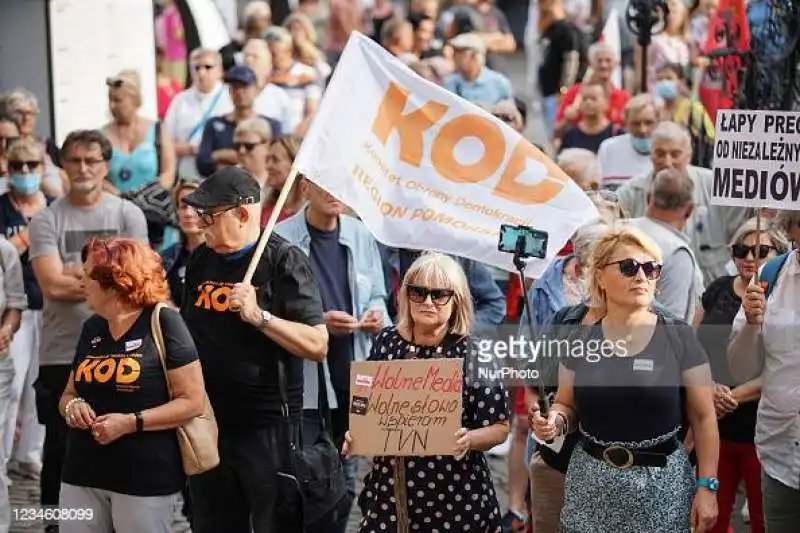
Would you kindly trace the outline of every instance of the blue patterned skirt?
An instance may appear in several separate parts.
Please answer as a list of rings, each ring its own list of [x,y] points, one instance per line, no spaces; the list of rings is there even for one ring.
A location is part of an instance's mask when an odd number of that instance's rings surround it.
[[[690,533],[690,513],[695,490],[695,473],[683,446],[679,446],[668,458],[666,467],[654,467],[636,466],[626,469],[617,469],[589,455],[579,443],[572,453],[565,481],[565,502],[561,515],[560,533]]]

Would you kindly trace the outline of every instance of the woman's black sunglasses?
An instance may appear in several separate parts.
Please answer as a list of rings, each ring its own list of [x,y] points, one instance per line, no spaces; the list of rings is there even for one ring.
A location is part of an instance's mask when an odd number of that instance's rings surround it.
[[[617,264],[622,275],[629,278],[634,277],[637,275],[640,269],[644,272],[645,277],[649,280],[654,280],[660,277],[662,266],[654,261],[650,261],[642,263],[630,258],[608,263],[608,265],[612,265]]]
[[[22,172],[26,166],[30,171],[34,171],[40,166],[41,162],[36,160],[27,161],[13,160],[9,160],[7,164],[10,172]]]
[[[742,244],[734,244],[732,247],[732,257],[739,259],[745,259],[751,254],[755,259],[756,245],[750,246]],[[773,246],[761,244],[758,247],[759,258],[765,258],[769,255],[770,251],[776,248]]]
[[[414,285],[408,285],[407,288],[408,295],[410,300],[415,303],[424,303],[430,294],[431,300],[435,305],[442,306],[446,305],[454,295],[454,291],[449,289],[437,289],[439,288],[430,289],[426,287]]]

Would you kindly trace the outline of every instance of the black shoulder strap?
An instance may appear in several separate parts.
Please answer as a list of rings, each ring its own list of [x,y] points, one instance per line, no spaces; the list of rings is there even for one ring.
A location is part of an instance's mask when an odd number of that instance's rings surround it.
[[[154,125],[155,130],[154,135],[154,143],[156,152],[157,164],[157,177],[161,175],[162,166],[161,157],[161,147],[162,143],[161,134],[161,121],[156,121]]]

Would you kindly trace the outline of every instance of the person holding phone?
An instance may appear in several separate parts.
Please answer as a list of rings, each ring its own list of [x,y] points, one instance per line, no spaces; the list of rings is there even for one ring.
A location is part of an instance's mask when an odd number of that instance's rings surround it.
[[[306,208],[277,225],[276,232],[309,255],[312,269],[322,299],[325,321],[330,337],[326,361],[323,367],[325,383],[330,408],[333,440],[340,448],[349,425],[348,405],[350,390],[350,362],[367,360],[374,333],[391,324],[386,305],[387,295],[384,284],[384,273],[376,241],[360,220],[343,214],[344,205],[322,189],[308,180],[301,180],[298,190],[309,203]],[[319,391],[320,383],[317,364],[307,359],[304,363],[303,441],[313,445],[319,432]],[[357,465],[354,460],[345,458],[344,469],[350,491],[354,498]],[[336,526],[335,531],[345,532],[346,522]]]

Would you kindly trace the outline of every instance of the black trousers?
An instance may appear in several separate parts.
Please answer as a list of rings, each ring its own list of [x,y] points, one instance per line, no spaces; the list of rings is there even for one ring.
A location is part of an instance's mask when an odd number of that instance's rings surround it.
[[[192,528],[194,533],[302,533],[302,517],[285,511],[293,502],[296,492],[290,489],[294,486],[294,481],[282,476],[280,472],[292,472],[289,463],[289,431],[293,431],[295,441],[300,442],[300,420],[296,420],[288,431],[283,422],[274,427],[260,428],[234,429],[219,427],[219,441],[220,465],[211,471],[189,478],[192,506]]]
[[[49,365],[39,367],[39,374],[34,386],[36,394],[37,414],[39,420],[45,427],[45,435],[42,466],[40,481],[41,497],[41,504],[57,506],[59,502],[62,469],[64,461],[68,428],[58,409],[59,402],[67,383],[71,369],[70,365]]]

